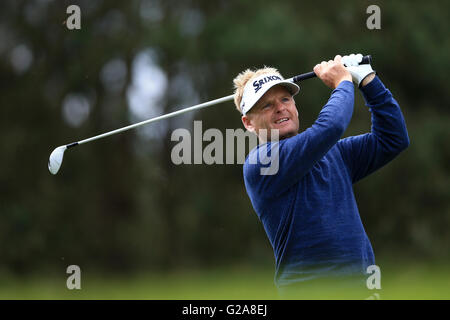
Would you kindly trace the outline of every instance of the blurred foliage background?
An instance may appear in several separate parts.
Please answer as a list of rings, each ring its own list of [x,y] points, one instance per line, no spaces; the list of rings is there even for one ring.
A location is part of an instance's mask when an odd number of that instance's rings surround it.
[[[241,165],[174,165],[171,161],[171,134],[177,127],[192,130],[194,120],[203,120],[203,129],[243,128],[238,114],[232,103],[215,106],[198,112],[169,119],[67,151],[60,172],[54,177],[47,169],[48,156],[55,147],[89,137],[155,116],[232,93],[232,79],[245,68],[275,66],[286,77],[310,71],[316,63],[333,58],[335,54],[363,53],[373,55],[373,67],[399,102],[407,122],[411,146],[395,160],[354,187],[363,222],[378,258],[384,261],[403,258],[410,263],[447,261],[450,257],[450,118],[448,80],[450,44],[448,35],[450,3],[443,1],[198,1],[7,0],[2,2],[0,13],[0,191],[0,275],[16,277],[64,274],[67,265],[78,264],[85,273],[104,273],[123,276],[139,273],[192,270],[208,270],[238,266],[262,268],[273,271],[273,251],[245,192]],[[311,125],[331,92],[317,79],[304,82],[296,101],[299,108],[302,131]],[[370,131],[370,114],[358,93],[352,121],[345,136]],[[381,9],[381,30],[368,30],[366,7],[376,3]],[[77,4],[81,10],[81,30],[68,30],[66,7]]]

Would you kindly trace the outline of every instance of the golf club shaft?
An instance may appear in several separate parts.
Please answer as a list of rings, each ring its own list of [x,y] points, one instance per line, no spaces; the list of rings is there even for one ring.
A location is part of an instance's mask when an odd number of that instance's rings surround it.
[[[177,115],[207,107],[229,101],[233,100],[234,95],[230,95],[224,97],[213,100],[186,108],[163,115],[121,128],[108,132],[89,138],[76,142],[66,145],[67,148],[69,148],[103,138],[112,135],[142,126],[153,122],[169,118]],[[307,73],[301,74],[291,78],[287,80],[294,82],[298,82],[315,77],[317,75],[313,72],[309,72]],[[371,64],[371,57],[372,56],[368,55],[363,57],[361,64]]]
[[[150,123],[168,118],[184,113],[196,110],[218,104],[224,102],[233,100],[234,95],[231,95],[213,100],[203,103],[186,108],[163,115],[159,116],[134,124],[105,133],[89,138],[76,142],[67,145],[67,149],[73,147],[77,145],[87,143],[99,139],[125,131],[139,127]]]

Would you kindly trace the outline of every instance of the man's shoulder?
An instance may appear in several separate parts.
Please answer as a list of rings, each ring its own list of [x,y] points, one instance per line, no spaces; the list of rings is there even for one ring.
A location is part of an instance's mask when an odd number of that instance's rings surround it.
[[[262,154],[262,151],[267,151],[270,146],[271,142],[266,142],[268,143],[263,143],[258,145],[251,150],[246,157],[244,164],[244,166],[255,165],[261,164],[260,162],[260,158]]]
[[[259,153],[263,145],[268,145],[265,143],[263,144],[258,145],[251,150],[248,154],[243,165],[243,168],[244,178],[252,175],[257,172],[258,172],[261,166]]]
[[[243,167],[244,177],[248,178],[252,177],[257,180],[255,175],[260,176],[275,176],[278,172],[279,168],[280,152],[280,146],[284,144],[284,140],[279,141],[262,143],[258,145],[250,151],[245,160]]]

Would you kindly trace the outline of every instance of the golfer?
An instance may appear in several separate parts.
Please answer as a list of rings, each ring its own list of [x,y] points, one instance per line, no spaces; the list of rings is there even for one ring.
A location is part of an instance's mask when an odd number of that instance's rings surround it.
[[[314,279],[355,277],[361,280],[367,279],[366,268],[376,263],[372,246],[361,221],[352,185],[383,166],[393,159],[410,144],[405,122],[398,104],[390,92],[375,73],[370,65],[359,65],[363,55],[336,56],[334,60],[324,61],[313,68],[315,73],[333,92],[312,126],[299,133],[299,115],[293,96],[299,92],[299,86],[284,79],[275,68],[266,68],[255,71],[245,70],[234,79],[236,108],[242,113],[242,122],[246,129],[257,134],[261,143],[250,152],[243,167],[245,187],[254,209],[263,225],[274,251],[276,267],[275,282],[279,289],[296,287]],[[370,133],[340,139],[351,121],[354,104],[354,83],[358,86],[371,113],[372,127]],[[275,174],[262,174],[263,161],[248,161],[257,157],[258,150],[264,146],[271,150],[276,144],[280,166]],[[279,141],[271,141],[273,131],[278,133]]]

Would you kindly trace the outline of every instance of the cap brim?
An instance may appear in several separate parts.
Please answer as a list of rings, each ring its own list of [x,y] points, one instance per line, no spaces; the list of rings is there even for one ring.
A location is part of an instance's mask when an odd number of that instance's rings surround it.
[[[292,96],[294,96],[300,91],[300,87],[296,84],[292,82],[287,80],[284,80],[279,83],[275,85],[281,85],[287,88],[290,92]]]

